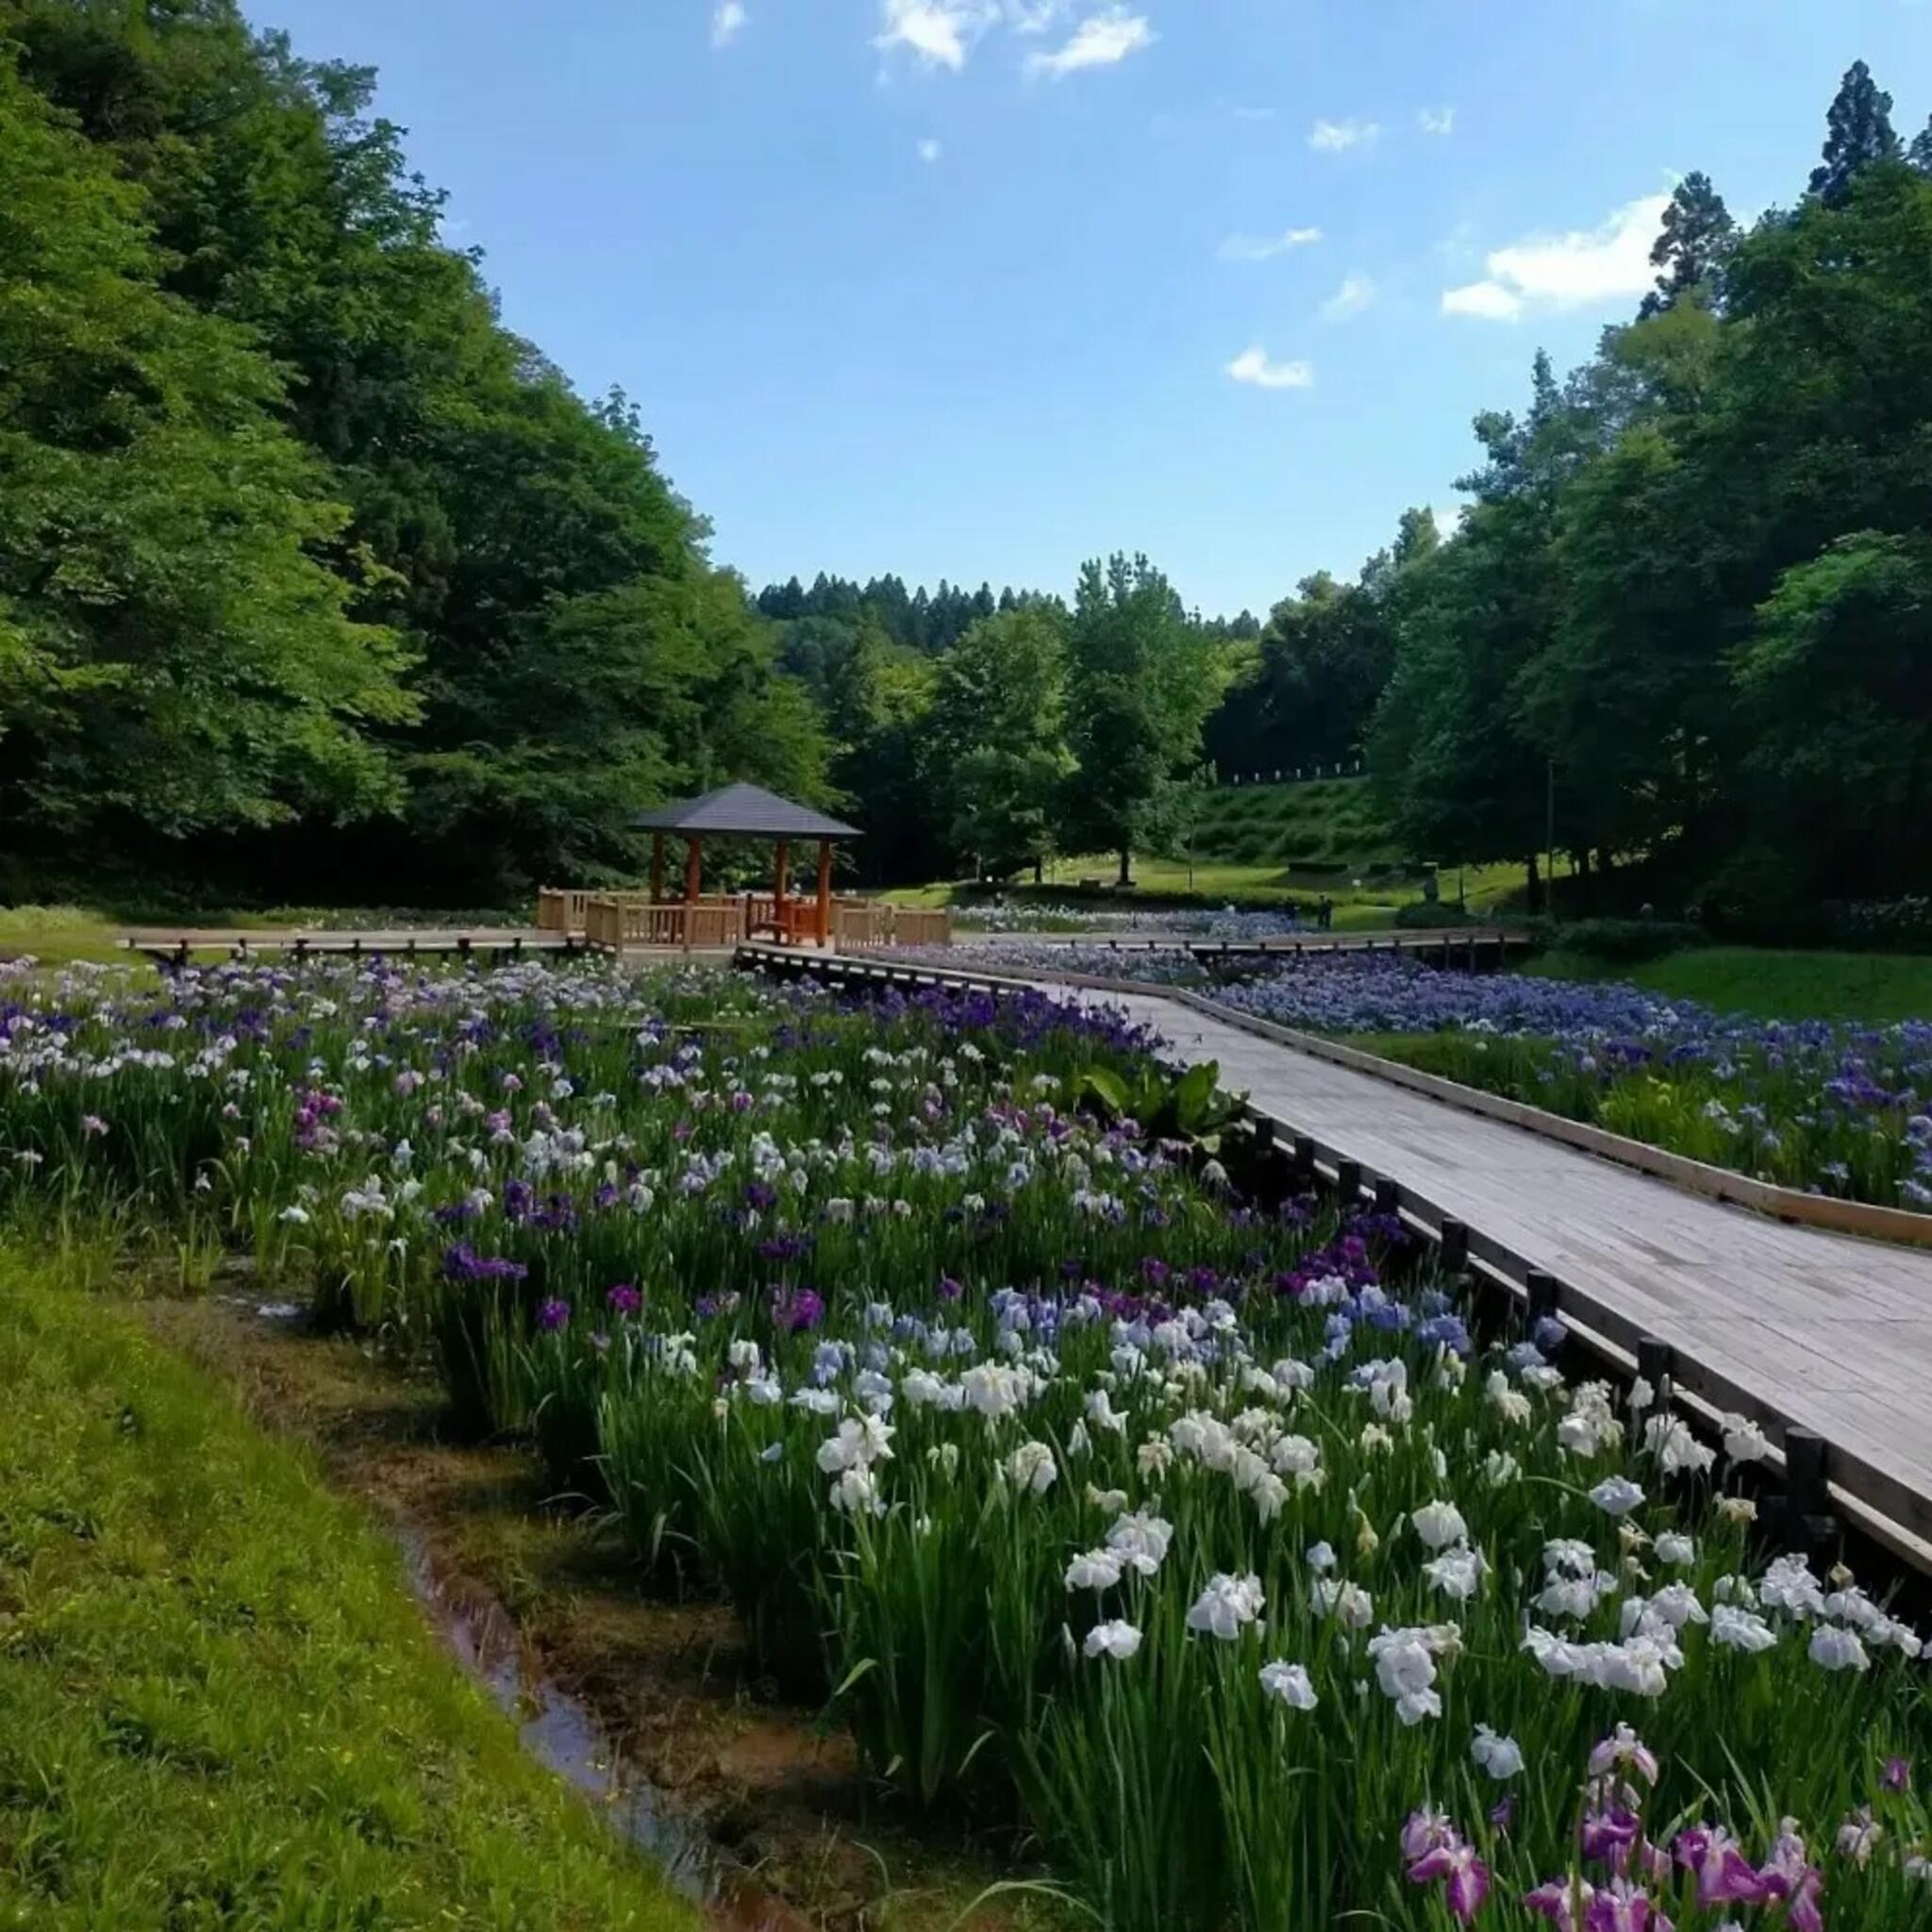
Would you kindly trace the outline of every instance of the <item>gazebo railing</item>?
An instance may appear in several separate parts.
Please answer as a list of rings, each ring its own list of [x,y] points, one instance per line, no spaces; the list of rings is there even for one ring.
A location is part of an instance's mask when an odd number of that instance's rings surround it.
[[[545,887],[539,891],[536,920],[538,929],[548,932],[578,933],[587,931],[587,905],[593,893],[588,889],[559,889]]]
[[[581,933],[587,944],[614,951],[636,947],[671,950],[724,949],[753,938],[773,938],[786,944],[815,943],[819,938],[817,900],[810,896],[788,896],[782,903],[772,893],[708,897],[692,902],[654,900],[648,892],[545,888],[539,897],[538,921],[541,929]],[[878,946],[941,946],[952,943],[953,919],[950,911],[898,908],[874,900],[848,897],[831,902],[826,941],[841,951]]]

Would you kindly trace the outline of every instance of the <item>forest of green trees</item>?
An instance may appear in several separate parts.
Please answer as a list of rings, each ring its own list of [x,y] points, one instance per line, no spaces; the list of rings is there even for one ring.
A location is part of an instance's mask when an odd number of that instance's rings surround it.
[[[1310,575],[1266,618],[1203,619],[1144,558],[1088,562],[1073,596],[820,576],[751,591],[708,554],[707,524],[660,473],[639,412],[619,393],[591,404],[499,319],[477,257],[441,240],[440,194],[409,171],[398,129],[370,113],[375,77],[251,32],[232,0],[0,0],[0,897],[92,881],[169,881],[202,895],[507,904],[537,881],[636,876],[641,806],[740,776],[843,809],[865,827],[864,876],[876,883],[1021,869],[1055,853],[1129,853],[1168,842],[1192,788],[1224,773],[1367,758],[1402,844],[1432,862],[1525,861],[1544,844],[1552,798],[1559,847],[1674,902],[1761,908],[1932,886],[1932,128],[1907,144],[1862,64],[1845,76],[1819,165],[1745,233],[1701,174],[1679,185],[1657,243],[1657,289],[1565,380],[1539,355],[1527,410],[1479,416],[1471,507],[1453,532],[1414,509],[1354,582]]]

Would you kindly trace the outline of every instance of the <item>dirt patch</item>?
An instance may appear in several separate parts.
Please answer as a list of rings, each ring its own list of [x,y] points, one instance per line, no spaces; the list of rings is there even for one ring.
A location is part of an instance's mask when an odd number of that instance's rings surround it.
[[[295,1318],[264,1319],[252,1296],[145,1301],[142,1315],[157,1339],[218,1375],[259,1424],[309,1443],[334,1487],[358,1499],[399,1534],[417,1576],[464,1648],[483,1649],[486,1668],[508,1656],[519,1682],[581,1707],[608,1762],[585,1761],[608,1779],[614,1764],[675,1813],[665,1834],[637,1833],[669,1858],[690,1839],[754,1879],[744,1893],[766,1892],[826,1932],[932,1932],[953,1927],[986,1888],[1039,1875],[1018,1867],[1013,1849],[905,1821],[866,1787],[849,1739],[760,1677],[729,1607],[697,1596],[679,1601],[646,1592],[614,1529],[567,1500],[547,1496],[540,1464],[521,1444],[464,1445],[445,1439],[439,1385],[375,1343],[310,1335]],[[1049,1900],[1008,1892],[970,1914],[973,1927],[1026,1929],[1071,1923]],[[731,1913],[738,1923],[782,1924],[784,1911],[759,1919]]]

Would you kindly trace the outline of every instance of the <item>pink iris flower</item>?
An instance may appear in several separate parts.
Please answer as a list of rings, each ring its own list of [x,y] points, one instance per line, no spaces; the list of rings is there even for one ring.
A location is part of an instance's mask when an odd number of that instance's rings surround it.
[[[1825,1932],[1821,1904],[1823,1886],[1822,1872],[1808,1861],[1803,1839],[1794,1830],[1789,1819],[1758,1874],[1765,1901],[1781,1900],[1786,1902],[1785,1924],[1790,1932]]]
[[[1641,1821],[1634,1812],[1620,1806],[1586,1813],[1578,1829],[1582,1853],[1587,1859],[1603,1862],[1620,1873],[1628,1862],[1630,1849],[1641,1831]]]
[[[1524,1894],[1523,1902],[1527,1908],[1549,1921],[1560,1932],[1583,1932],[1585,1915],[1595,1896],[1595,1888],[1587,1880],[1576,1876],[1553,1879]]]
[[[1743,1856],[1739,1844],[1722,1827],[1698,1825],[1679,1833],[1674,1844],[1676,1862],[1695,1875],[1697,1902],[1702,1906],[1762,1903],[1770,1894],[1760,1874]]]
[[[1399,1840],[1402,1856],[1412,1863],[1439,1847],[1455,1842],[1457,1835],[1451,1821],[1446,1814],[1420,1808],[1411,1813],[1402,1828]]]
[[[1445,1901],[1455,1917],[1465,1924],[1474,1919],[1488,1895],[1491,1880],[1489,1872],[1473,1846],[1453,1838],[1433,1847],[1408,1867],[1407,1876],[1412,1883],[1426,1884],[1440,1880],[1445,1883]]]
[[[1596,1892],[1584,1916],[1584,1932],[1674,1932],[1674,1923],[1651,1902],[1646,1893],[1616,1879],[1610,1886]]]
[[[1652,1787],[1657,1783],[1659,1769],[1657,1758],[1627,1724],[1620,1724],[1614,1732],[1598,1742],[1591,1752],[1587,1767],[1591,1778],[1602,1778],[1615,1769],[1626,1767],[1635,1771]]]

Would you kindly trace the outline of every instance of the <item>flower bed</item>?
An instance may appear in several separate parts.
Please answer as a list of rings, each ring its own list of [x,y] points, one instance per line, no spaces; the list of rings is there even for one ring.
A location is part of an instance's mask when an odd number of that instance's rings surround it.
[[[1626,985],[1561,982],[1526,975],[1471,976],[1390,960],[1312,961],[1219,989],[1216,996],[1229,1006],[1277,1024],[1340,1035],[1379,1035],[1374,1047],[1435,1074],[1779,1185],[1911,1209],[1932,1208],[1932,1024],[1913,1021],[1880,1027],[1818,1021],[1769,1021],[1664,999]]]
[[[231,968],[143,994],[82,977],[0,1008],[0,1220],[49,1243],[150,1226],[188,1252],[216,1242],[247,1248],[265,1279],[310,1284],[329,1320],[389,1327],[434,1355],[468,1426],[529,1430],[562,1482],[599,1493],[650,1571],[729,1593],[773,1674],[821,1692],[902,1804],[1008,1822],[1035,1835],[1078,1896],[1120,1931],[1461,1923],[1594,1932],[1741,1925],[1907,1927],[1932,1914],[1911,1760],[1929,1741],[1918,1638],[1844,1574],[1821,1576],[1754,1543],[1751,1467],[1767,1446],[1743,1422],[1711,1449],[1639,1390],[1565,1382],[1560,1330],[1490,1335],[1376,1217],[1337,1227],[1312,1201],[1242,1201],[1219,1162],[1079,1110],[1089,1070],[1136,1071],[1148,1043],[1115,1017],[941,991],[863,1009],[690,974],[643,983],[595,971],[407,975],[374,966],[305,974]]]
[[[1008,947],[974,954],[988,972],[1079,974],[1195,988],[1232,1008],[1278,1024],[1348,1039],[1424,1071],[1777,1185],[1907,1209],[1932,1210],[1932,1020],[1872,1026],[1820,1021],[1774,1021],[1722,1012],[1620,984],[1557,981],[1528,974],[1466,975],[1389,957],[1352,955],[1235,965],[1219,979],[1182,955],[1138,955],[1093,947]]]

